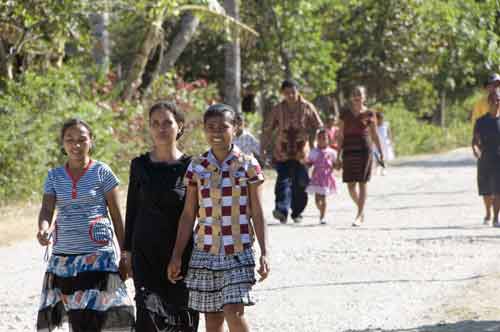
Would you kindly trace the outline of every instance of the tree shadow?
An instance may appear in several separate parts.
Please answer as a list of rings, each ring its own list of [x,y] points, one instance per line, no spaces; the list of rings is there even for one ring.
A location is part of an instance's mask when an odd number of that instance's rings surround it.
[[[407,241],[423,242],[428,241],[444,241],[448,240],[450,241],[471,242],[482,241],[484,242],[490,240],[500,240],[500,235],[473,235],[465,236],[467,235],[463,235],[459,236],[447,236],[435,237],[423,238],[407,239]],[[496,242],[498,241],[493,241]]]
[[[359,227],[355,229],[358,231],[406,231],[433,230],[437,231],[442,230],[479,230],[491,227],[487,226],[479,226],[476,224],[468,226],[452,226],[420,227]],[[354,227],[338,227],[335,231],[341,231],[352,230]]]
[[[402,206],[398,207],[380,208],[376,208],[370,209],[376,211],[399,210],[420,209],[433,208],[452,207],[456,207],[471,206],[476,205],[478,204],[474,204],[470,203],[471,204],[464,203],[461,203],[457,204],[438,204],[422,205],[420,206],[416,205]]]
[[[407,167],[430,168],[442,168],[461,167],[476,166],[476,162],[473,158],[467,157],[468,158],[463,158],[451,160],[422,160],[408,161],[396,162],[391,166],[397,168],[402,167]]]
[[[395,196],[423,196],[444,195],[455,195],[469,193],[473,193],[473,191],[469,190],[459,190],[461,191],[441,192],[412,192],[390,193],[386,193],[377,195],[373,195],[373,197],[380,198],[390,197]]]
[[[355,281],[335,282],[315,283],[288,285],[275,287],[263,288],[255,289],[255,292],[261,292],[280,291],[289,289],[312,288],[327,287],[344,286],[367,285],[389,284],[404,283],[439,283],[462,282],[469,281],[479,279],[485,277],[482,275],[472,275],[472,276],[463,278],[449,279],[429,279],[425,280],[411,279],[380,280],[367,280]]]
[[[468,320],[452,323],[440,323],[433,325],[426,325],[414,328],[404,329],[394,329],[390,330],[378,329],[350,330],[346,330],[345,332],[500,332],[500,321],[478,321]]]

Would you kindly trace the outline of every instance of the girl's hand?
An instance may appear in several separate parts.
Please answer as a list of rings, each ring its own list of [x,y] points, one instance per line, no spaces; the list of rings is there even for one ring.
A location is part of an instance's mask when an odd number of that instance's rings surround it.
[[[44,221],[41,226],[36,236],[38,241],[40,245],[45,246],[47,246],[51,244],[52,242],[50,239],[51,232],[49,230],[49,226],[48,222]]]
[[[168,280],[174,284],[179,280],[183,279],[183,277],[181,274],[181,258],[173,257],[172,257],[169,264],[168,263],[167,272],[167,276]]]
[[[269,263],[266,256],[262,255],[261,257],[260,255],[260,266],[257,272],[260,276],[259,282],[261,282],[266,279],[270,271],[270,268]]]
[[[133,277],[132,266],[131,261],[131,257],[129,253],[130,252],[122,251],[121,256],[121,258],[119,264],[119,273],[122,280],[124,281],[128,279]]]

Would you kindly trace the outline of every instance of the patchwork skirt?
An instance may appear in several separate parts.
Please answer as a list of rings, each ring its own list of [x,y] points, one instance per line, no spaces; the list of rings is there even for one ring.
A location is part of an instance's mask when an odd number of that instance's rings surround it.
[[[247,249],[242,252],[229,255],[220,254],[216,255],[194,248],[185,280],[189,293],[189,300],[188,304],[189,308],[197,311],[206,313],[213,312],[221,312],[225,304],[242,304],[247,306],[255,304],[251,296],[251,288],[256,283],[255,274],[255,262],[253,249]]]
[[[40,305],[37,320],[37,331],[52,331],[61,327],[64,322],[68,321],[72,331],[93,331],[97,332],[112,331],[134,331],[134,308],[131,300],[128,295],[124,282],[120,279],[116,257],[113,252],[97,252],[88,254],[76,255],[52,255],[49,260],[47,270],[44,278]]]

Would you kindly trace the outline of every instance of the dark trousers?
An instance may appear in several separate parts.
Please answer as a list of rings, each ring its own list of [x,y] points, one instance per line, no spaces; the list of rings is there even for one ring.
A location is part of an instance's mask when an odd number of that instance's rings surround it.
[[[295,160],[290,160],[283,162],[278,162],[274,165],[278,175],[275,186],[275,208],[287,217],[289,209],[291,209],[291,217],[294,218],[300,216],[307,204],[308,196],[306,192],[306,188],[309,183],[309,178],[306,166]]]

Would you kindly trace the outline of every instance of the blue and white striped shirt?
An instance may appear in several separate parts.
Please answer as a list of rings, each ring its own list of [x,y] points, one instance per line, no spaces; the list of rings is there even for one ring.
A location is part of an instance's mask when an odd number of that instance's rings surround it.
[[[109,251],[113,249],[113,238],[114,230],[108,212],[105,195],[120,183],[108,165],[98,161],[91,161],[83,175],[78,179],[74,179],[66,167],[62,166],[49,170],[44,187],[44,194],[55,195],[57,212],[55,232],[53,239],[54,245],[53,254],[80,254],[101,251]]]

